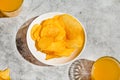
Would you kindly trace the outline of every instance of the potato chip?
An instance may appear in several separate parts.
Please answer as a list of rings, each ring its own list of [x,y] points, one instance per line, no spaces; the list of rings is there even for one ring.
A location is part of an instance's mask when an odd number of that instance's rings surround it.
[[[0,80],[10,80],[10,69],[5,69],[4,71],[0,71]]]
[[[44,27],[41,31],[41,37],[51,37],[55,38],[59,33],[59,28],[53,25],[48,25],[44,26]]]
[[[83,38],[79,37],[75,38],[77,39],[69,40],[67,40],[66,43],[66,47],[69,48],[77,48],[75,49],[79,48],[83,48],[82,47],[84,43]]]
[[[59,51],[63,51],[65,49],[65,45],[63,41],[59,41],[57,42],[52,42],[51,45],[48,46],[48,48],[46,48],[46,51],[56,52]]]
[[[66,35],[67,41],[67,47],[78,48],[82,48],[82,47],[84,43],[84,35],[85,37],[84,31],[81,25],[76,19],[72,18],[72,16],[68,15],[64,14],[66,15],[61,15],[60,19],[62,20],[65,26]]]
[[[40,37],[40,33],[39,35],[41,28],[42,27],[38,24],[36,24],[32,27],[31,32],[31,36],[33,40],[37,40],[38,37]]]
[[[56,36],[55,40],[57,41],[64,40],[66,36],[66,33],[64,29],[60,24],[59,21],[54,21],[54,26],[57,26],[59,30],[59,34]]]
[[[63,57],[67,57],[70,56],[75,49],[73,48],[65,48],[67,49],[63,49],[65,50],[63,51],[56,52],[56,55]]]
[[[46,60],[48,60],[54,58],[59,58],[60,56],[54,54],[50,55],[52,54],[46,54]]]
[[[50,46],[50,45],[53,41],[53,39],[52,38],[48,38],[44,37],[45,38],[40,38],[39,41],[35,41],[35,45],[37,49],[38,50],[42,50],[40,51],[44,50]]]
[[[84,35],[83,29],[80,23],[75,19],[71,16],[66,14],[65,15],[61,15],[61,17],[60,17],[63,22],[64,22],[66,34],[68,36],[65,36],[69,39],[76,39],[76,37],[80,35]]]
[[[43,51],[46,55],[46,60],[54,58],[58,58],[62,56],[55,55],[57,54],[55,52],[43,50]]]
[[[52,23],[54,22],[53,19],[50,19],[49,17],[49,19],[42,21],[41,24],[43,26],[54,24]]]

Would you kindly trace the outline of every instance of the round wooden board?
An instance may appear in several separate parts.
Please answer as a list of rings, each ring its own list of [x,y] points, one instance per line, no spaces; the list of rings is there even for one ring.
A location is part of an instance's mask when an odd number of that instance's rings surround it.
[[[23,24],[18,31],[16,37],[16,45],[18,50],[22,57],[31,63],[36,64],[34,65],[45,66],[49,66],[45,64],[44,64],[36,59],[32,54],[29,49],[27,43],[26,39],[26,35],[28,28],[30,24],[37,16],[35,17],[30,19]]]

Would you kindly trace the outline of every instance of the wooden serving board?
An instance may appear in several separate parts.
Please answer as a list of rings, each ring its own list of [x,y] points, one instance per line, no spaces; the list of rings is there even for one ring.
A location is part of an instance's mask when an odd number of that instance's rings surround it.
[[[49,66],[47,65],[46,65],[39,61],[33,56],[28,47],[26,37],[27,31],[30,24],[37,16],[35,17],[30,19],[23,24],[18,31],[16,37],[16,45],[18,50],[22,57],[31,63],[36,65],[43,66]]]
[[[5,16],[1,11],[0,14],[0,18],[4,18],[8,16]]]

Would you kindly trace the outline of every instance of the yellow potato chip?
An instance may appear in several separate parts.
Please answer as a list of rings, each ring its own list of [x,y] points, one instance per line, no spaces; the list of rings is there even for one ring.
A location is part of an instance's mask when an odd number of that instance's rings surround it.
[[[1,78],[0,78],[0,80],[5,80]]]
[[[57,15],[52,18],[54,19],[52,20],[57,21],[60,16],[58,15]]]
[[[5,69],[4,71],[0,71],[0,79],[3,80],[10,80],[10,69]]]
[[[32,27],[31,32],[31,36],[33,40],[36,40],[39,36],[40,38],[40,33],[39,35],[41,27],[39,24],[36,24]]]
[[[66,14],[65,15],[61,15],[61,17],[60,17],[64,23],[65,25],[66,35],[68,39],[76,39],[76,37],[80,35],[84,35],[83,29],[81,24],[75,19],[71,16]]]
[[[60,22],[61,27],[63,27],[65,31],[65,26],[66,27],[61,17],[61,14],[58,18],[59,24]]]
[[[54,52],[43,50],[44,53],[46,53],[46,60],[54,58],[56,58],[61,57],[55,54],[57,53]]]
[[[59,30],[59,34],[57,35],[55,39],[56,41],[63,40],[65,39],[66,35],[66,33],[64,29],[60,24],[58,20],[54,21],[54,26],[57,26]]]
[[[75,49],[73,48],[69,49],[71,48],[68,49],[67,47],[66,49],[62,51],[56,52],[56,55],[63,57],[67,57],[70,56]]]
[[[52,23],[54,22],[53,19],[50,19],[49,17],[49,19],[42,21],[41,24],[43,26],[54,24]]]
[[[56,52],[59,51],[63,51],[65,48],[65,43],[63,41],[60,41],[56,42],[52,42],[51,45],[49,45],[46,49],[46,51]]]
[[[41,31],[41,37],[51,37],[55,38],[58,34],[59,32],[59,28],[53,25],[48,25],[44,26],[44,27]]]
[[[57,41],[59,42],[52,42],[51,45],[47,46],[49,47],[44,50],[48,51],[49,55],[53,56],[52,55],[54,56],[55,55],[63,57],[64,56],[65,57],[70,56],[70,54],[76,49],[72,48],[66,48],[65,42],[61,41]],[[54,55],[49,53],[52,52],[54,53]],[[46,53],[47,53],[47,52],[46,51]]]
[[[54,58],[59,58],[60,56],[53,54],[46,54],[46,60]]]
[[[45,38],[40,38],[39,41],[34,42],[37,43],[35,45],[37,49],[37,50],[41,50],[41,51],[46,49],[46,48],[50,46],[50,45],[53,41],[53,39],[52,38],[48,38],[44,37]]]
[[[77,48],[75,49],[79,48],[83,48],[82,47],[84,43],[84,39],[80,37],[76,37],[78,38],[71,40],[67,40],[66,43],[66,47],[71,48]]]

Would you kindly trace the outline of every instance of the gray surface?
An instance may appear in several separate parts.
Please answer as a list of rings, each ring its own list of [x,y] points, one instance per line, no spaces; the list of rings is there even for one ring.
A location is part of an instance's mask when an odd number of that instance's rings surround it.
[[[79,19],[85,27],[87,35],[87,43],[85,49],[81,55],[80,54],[79,58],[84,58],[92,60],[95,60],[100,57],[103,56],[107,55],[112,56],[120,60],[120,0],[25,0],[23,5],[23,9],[20,14],[19,16],[12,18],[1,18],[0,21],[0,64],[3,64],[7,66],[11,69],[11,72],[12,80],[69,80],[68,73],[68,71],[69,65],[66,65],[58,67],[42,67],[34,65],[26,61],[19,53],[16,48],[15,41],[16,34],[21,25],[26,21],[31,18],[35,16],[40,15],[44,13],[54,11],[70,13]]]

